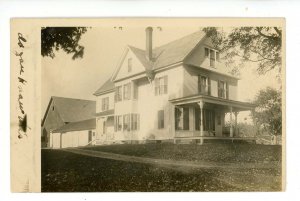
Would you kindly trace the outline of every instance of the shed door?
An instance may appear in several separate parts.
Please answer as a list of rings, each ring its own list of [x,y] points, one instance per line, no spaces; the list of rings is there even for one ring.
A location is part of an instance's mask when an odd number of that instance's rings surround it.
[[[92,131],[88,131],[88,142],[91,142],[92,140]]]

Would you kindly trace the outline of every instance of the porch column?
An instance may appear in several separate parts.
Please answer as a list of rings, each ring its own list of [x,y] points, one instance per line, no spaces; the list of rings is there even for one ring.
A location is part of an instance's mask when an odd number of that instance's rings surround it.
[[[230,137],[233,137],[233,127],[232,114],[232,106],[229,107],[230,111]]]
[[[238,112],[236,111],[234,112],[235,118],[235,125],[234,134],[236,137],[238,133],[236,132],[238,131],[237,126],[237,120]]]
[[[198,104],[200,108],[200,136],[203,137],[203,109],[204,103],[202,100],[198,102]],[[203,139],[201,137],[200,141],[200,144],[203,144]]]

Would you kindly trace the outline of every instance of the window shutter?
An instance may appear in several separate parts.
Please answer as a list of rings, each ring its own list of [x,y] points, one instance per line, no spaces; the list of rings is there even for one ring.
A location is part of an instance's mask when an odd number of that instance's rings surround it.
[[[133,83],[133,98],[136,99],[138,98],[138,88],[136,83]]]
[[[117,130],[118,123],[117,120],[118,119],[116,115],[114,118],[115,125],[114,126],[115,133]]]
[[[140,116],[141,115],[137,114],[137,130],[139,130],[140,126]]]
[[[166,76],[168,75],[164,76],[164,94],[167,94],[168,92],[168,76]]]
[[[218,97],[221,97],[220,90],[220,81],[218,79]]]
[[[211,95],[211,81],[209,77],[207,78],[208,86],[208,95]]]
[[[229,99],[229,86],[227,81],[226,84],[226,99]]]
[[[159,85],[159,79],[157,78],[155,78],[155,95],[158,95],[159,91],[158,93]]]

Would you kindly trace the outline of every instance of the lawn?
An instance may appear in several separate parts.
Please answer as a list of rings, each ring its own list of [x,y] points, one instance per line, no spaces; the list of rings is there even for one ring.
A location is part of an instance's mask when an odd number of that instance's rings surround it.
[[[109,152],[113,153],[136,156],[163,159],[177,160],[198,161],[223,162],[245,162],[258,163],[277,162],[281,163],[282,154],[281,153],[282,151],[281,146],[268,145],[248,144],[236,144],[232,143],[224,144],[219,144],[205,144],[201,145],[191,144],[131,144],[113,145],[99,146],[87,147],[83,147],[83,149],[87,149],[97,151]]]
[[[171,168],[147,164],[105,159],[80,155],[60,150],[42,150],[42,192],[120,192],[124,191],[131,192],[141,191],[145,192],[178,191],[198,191],[202,192],[211,191],[281,191],[281,168],[261,169],[256,168],[248,169],[229,169],[227,170],[215,168],[210,169],[192,168]],[[277,161],[281,161],[280,148],[276,146],[238,145],[204,145],[202,146],[192,145],[147,144],[145,145],[117,145],[90,147],[88,149],[138,156],[151,157],[169,159],[204,160],[213,160],[237,162],[241,160],[246,161],[259,162],[267,160]],[[211,152],[210,157],[204,155]],[[228,156],[234,152],[235,156]],[[223,151],[221,154],[214,153]],[[258,153],[263,150],[265,153]],[[247,153],[241,153],[242,150]],[[212,159],[211,156],[217,157]]]

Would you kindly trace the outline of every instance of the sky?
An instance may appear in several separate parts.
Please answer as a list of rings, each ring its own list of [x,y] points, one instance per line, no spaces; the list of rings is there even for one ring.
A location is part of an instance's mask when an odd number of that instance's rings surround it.
[[[83,59],[72,60],[71,56],[60,50],[55,53],[55,58],[46,57],[42,57],[42,112],[45,112],[51,96],[59,96],[82,99],[95,100],[94,92],[111,76],[127,45],[131,45],[145,50],[145,27],[140,26],[122,27],[122,30],[118,27],[110,27],[94,27],[89,29],[82,37],[79,43],[85,47]],[[268,86],[278,89],[280,85],[277,80],[275,72],[270,72],[263,76],[259,76],[255,71],[256,67],[254,63],[249,63],[242,69],[238,86],[238,99],[241,101],[251,101],[259,90]],[[200,27],[180,26],[173,26],[153,27],[153,47],[160,46],[201,29]],[[248,116],[246,112],[244,116]],[[244,118],[242,114],[240,118]]]

